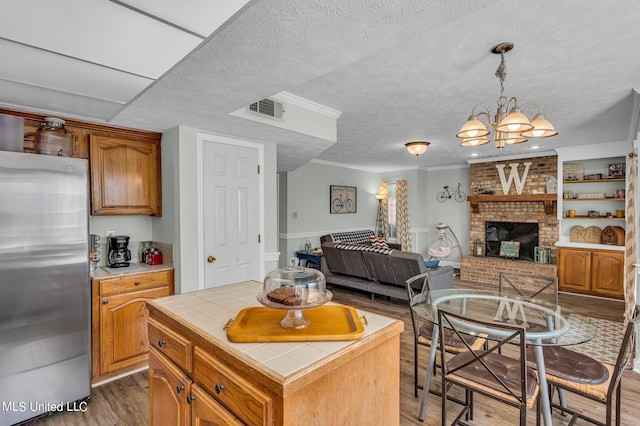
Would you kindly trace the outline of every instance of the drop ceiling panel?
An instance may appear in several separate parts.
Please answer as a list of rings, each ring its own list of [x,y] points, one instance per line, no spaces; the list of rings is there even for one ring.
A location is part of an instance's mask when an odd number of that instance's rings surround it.
[[[46,112],[49,111],[55,111],[61,115],[79,117],[90,117],[105,120],[112,116],[121,108],[121,104],[99,100],[95,99],[18,83],[0,80],[1,104],[9,108],[16,107],[20,109],[27,109]],[[37,100],[37,105],[34,105],[34,100]]]
[[[135,8],[167,21],[171,22],[181,27],[196,33],[206,38],[210,35],[220,26],[247,4],[250,0],[219,0],[215,1],[207,0],[166,0],[161,2],[144,0],[124,0],[120,2]]]
[[[0,37],[80,59],[151,78],[158,78],[192,50],[199,45],[202,39],[112,2],[104,0],[58,0],[54,3],[46,0],[22,0],[18,2],[6,2],[0,15]]]
[[[153,80],[60,55],[0,39],[0,56],[3,60],[0,69],[0,79],[46,88],[123,104],[127,102],[154,81]]]

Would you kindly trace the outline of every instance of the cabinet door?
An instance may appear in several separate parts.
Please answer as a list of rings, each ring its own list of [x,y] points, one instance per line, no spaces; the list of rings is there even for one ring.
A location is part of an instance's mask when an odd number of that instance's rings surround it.
[[[592,279],[591,283],[592,291],[608,296],[620,298],[624,298],[624,252],[602,251],[598,251],[592,253]]]
[[[140,364],[144,364],[147,359],[148,350],[146,301],[152,299],[170,295],[170,290],[168,286],[159,288],[100,298],[100,333],[101,375],[133,367]]]
[[[152,347],[149,352],[149,425],[168,425],[181,426],[190,424],[191,409],[188,399],[191,392],[191,379]]]
[[[89,159],[89,147],[88,134],[86,130],[80,128],[72,127],[68,127],[68,131],[71,135],[72,151],[72,157],[78,158],[82,158]]]
[[[559,281],[558,286],[560,290],[590,291],[591,271],[591,255],[590,251],[583,250],[567,249],[563,248],[559,250],[559,263],[558,267],[559,275]]]
[[[193,384],[191,389],[192,399],[191,403],[192,407],[192,412],[193,426],[214,426],[241,425],[243,424],[202,389],[198,385]]]
[[[157,216],[161,216],[161,189],[160,176],[159,141],[155,140],[139,141],[121,139],[113,137],[90,135],[90,155],[91,175],[92,209],[93,215],[132,215],[136,214]]]

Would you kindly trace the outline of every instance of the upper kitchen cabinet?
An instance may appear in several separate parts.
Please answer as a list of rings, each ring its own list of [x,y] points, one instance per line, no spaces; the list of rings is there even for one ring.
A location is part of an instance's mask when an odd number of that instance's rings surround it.
[[[122,136],[115,136],[104,134],[89,134],[92,212],[93,215],[145,215],[162,216],[161,200],[160,143],[159,138],[136,138],[128,139]]]

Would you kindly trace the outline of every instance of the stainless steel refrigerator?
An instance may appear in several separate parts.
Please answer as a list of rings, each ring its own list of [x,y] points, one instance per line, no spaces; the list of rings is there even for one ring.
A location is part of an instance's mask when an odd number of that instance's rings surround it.
[[[85,409],[90,393],[90,291],[88,257],[88,185],[87,160],[73,158],[0,151],[0,404],[0,425],[11,425],[50,411],[80,411]]]

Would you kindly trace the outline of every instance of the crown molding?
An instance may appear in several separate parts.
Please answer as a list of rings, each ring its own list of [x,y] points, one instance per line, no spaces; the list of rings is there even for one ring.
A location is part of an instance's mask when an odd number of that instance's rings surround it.
[[[341,116],[341,112],[290,93],[288,92],[281,92],[269,98],[285,103],[297,106],[304,109],[323,115],[336,120]]]

